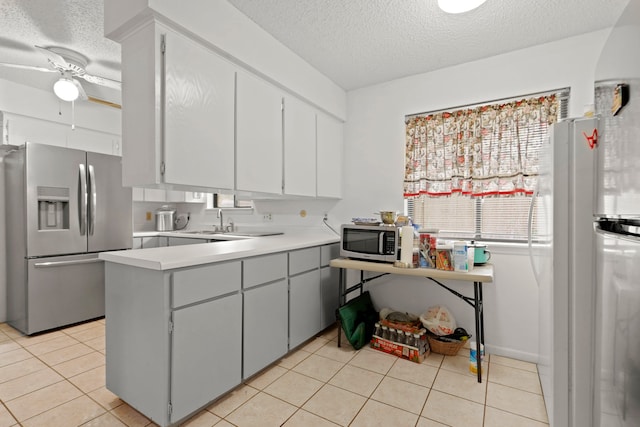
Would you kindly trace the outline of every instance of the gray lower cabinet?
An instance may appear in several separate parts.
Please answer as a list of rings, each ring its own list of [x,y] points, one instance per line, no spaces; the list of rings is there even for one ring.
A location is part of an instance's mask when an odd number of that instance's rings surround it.
[[[321,325],[321,308],[320,273],[318,269],[290,278],[289,305],[289,347],[292,349],[298,346],[322,330]]]
[[[293,349],[308,339],[312,337],[321,330],[321,297],[319,264],[320,266],[320,247],[314,247],[289,252],[289,348]]]
[[[336,321],[335,311],[339,306],[339,297],[338,293],[339,281],[339,269],[329,267],[330,260],[339,257],[339,244],[326,245],[321,247],[320,279],[321,295],[321,329],[325,329]]]
[[[248,378],[270,364],[286,354],[288,350],[287,341],[287,281],[283,279],[279,281],[245,291],[244,295],[243,378]]]
[[[205,405],[213,399],[236,386],[241,380],[241,345],[242,299],[240,293],[174,311],[171,368],[171,388],[172,420],[182,419],[195,410]]]
[[[241,382],[241,336],[242,330],[241,261],[231,261],[168,271],[159,271],[105,262],[106,332],[106,385],[108,389],[160,426],[173,425]]]
[[[287,257],[285,253],[250,258],[243,260],[243,378],[248,378],[287,353],[288,349],[288,290],[286,277],[287,273]]]
[[[320,274],[321,299],[322,303],[321,312],[321,329],[324,329],[336,322],[336,310],[339,306],[339,297],[338,293],[339,279],[339,270],[331,267],[321,267]]]
[[[338,271],[329,267],[329,260],[337,255],[337,245],[326,245],[298,250],[166,271],[160,271],[107,262],[105,266],[106,328],[106,388],[162,427],[177,423],[277,360],[335,321],[335,310],[338,304]]]

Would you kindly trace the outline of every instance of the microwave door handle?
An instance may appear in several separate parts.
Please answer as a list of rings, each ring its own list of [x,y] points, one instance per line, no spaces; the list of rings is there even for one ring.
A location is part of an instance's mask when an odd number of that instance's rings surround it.
[[[89,230],[88,234],[93,236],[95,227],[97,208],[97,195],[95,175],[93,164],[88,166],[89,172],[89,194],[88,192],[90,198],[89,202]]]
[[[384,254],[383,249],[384,251],[384,243],[385,233],[383,232],[379,234],[379,244],[378,253],[380,254]]]
[[[84,164],[79,164],[79,179],[80,187],[78,193],[78,205],[79,227],[81,236],[86,234],[87,218],[87,182],[85,166]]]

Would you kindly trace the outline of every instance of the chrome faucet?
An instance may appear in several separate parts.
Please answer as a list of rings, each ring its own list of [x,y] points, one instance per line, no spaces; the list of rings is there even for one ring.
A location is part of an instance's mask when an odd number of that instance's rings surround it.
[[[219,208],[217,214],[217,218],[221,219],[220,220],[220,225],[218,230],[216,231],[224,232],[224,231],[223,212],[221,208]]]

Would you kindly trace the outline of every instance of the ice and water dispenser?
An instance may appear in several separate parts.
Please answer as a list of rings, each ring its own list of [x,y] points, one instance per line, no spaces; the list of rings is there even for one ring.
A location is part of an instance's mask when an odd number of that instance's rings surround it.
[[[46,230],[69,229],[69,188],[49,187],[37,186],[38,213],[38,230]]]

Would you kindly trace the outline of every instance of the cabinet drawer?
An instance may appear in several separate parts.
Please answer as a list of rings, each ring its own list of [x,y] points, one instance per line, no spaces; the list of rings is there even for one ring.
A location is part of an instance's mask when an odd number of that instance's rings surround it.
[[[321,247],[321,267],[328,266],[331,259],[338,258],[339,256],[340,245],[336,243],[336,244],[325,245]]]
[[[252,258],[243,261],[243,271],[244,275],[243,280],[243,288],[245,289],[253,287],[260,284],[267,283],[286,277],[287,267],[287,256],[283,253]]]
[[[289,252],[289,274],[293,275],[319,267],[320,255],[320,247],[315,247],[306,249]]]
[[[188,304],[193,303],[236,291],[239,291],[241,286],[241,265],[239,261],[234,262],[214,264],[201,267],[186,269],[172,273],[173,278],[172,287],[172,308],[178,307]]]

